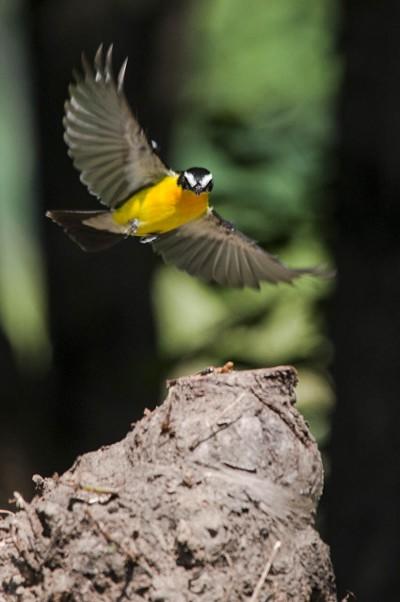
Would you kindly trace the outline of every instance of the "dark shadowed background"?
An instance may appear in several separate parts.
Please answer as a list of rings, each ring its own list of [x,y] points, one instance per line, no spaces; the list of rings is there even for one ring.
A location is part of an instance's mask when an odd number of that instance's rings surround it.
[[[400,583],[398,544],[400,537],[400,409],[397,380],[400,369],[400,37],[400,6],[396,1],[256,0],[244,7],[242,0],[118,0],[3,0],[0,7],[0,362],[1,391],[0,452],[0,507],[5,508],[15,489],[30,497],[32,473],[63,472],[80,453],[120,439],[134,421],[163,398],[163,380],[233,359],[239,368],[294,363],[299,373],[298,400],[324,455],[328,483],[320,514],[321,529],[332,550],[340,593],[352,590],[360,601],[397,600]],[[336,284],[306,278],[294,286],[264,286],[260,292],[220,290],[161,264],[149,249],[131,240],[99,255],[86,255],[43,216],[47,208],[98,208],[98,203],[81,184],[63,143],[62,113],[73,68],[79,66],[82,49],[91,58],[100,42],[113,43],[116,68],[129,55],[125,92],[150,137],[158,141],[164,159],[177,169],[201,164],[214,172],[213,204],[224,215],[292,266],[332,263],[339,269]]]

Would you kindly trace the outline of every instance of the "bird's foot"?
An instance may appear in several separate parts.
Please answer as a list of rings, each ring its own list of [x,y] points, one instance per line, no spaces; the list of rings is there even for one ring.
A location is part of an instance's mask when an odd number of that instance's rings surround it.
[[[125,237],[127,238],[127,237],[135,235],[139,225],[139,220],[135,218],[129,222],[125,233]]]

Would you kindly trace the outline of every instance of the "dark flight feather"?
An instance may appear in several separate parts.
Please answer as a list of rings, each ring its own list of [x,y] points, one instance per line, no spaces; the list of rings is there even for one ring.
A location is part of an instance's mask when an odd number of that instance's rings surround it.
[[[275,257],[262,249],[253,241],[235,229],[233,225],[220,217],[216,212],[210,211],[204,218],[189,223],[171,232],[159,236],[153,243],[154,250],[161,255],[165,262],[174,264],[179,268],[206,281],[213,281],[221,285],[238,288],[248,287],[259,288],[262,281],[273,283],[283,282],[290,283],[299,276],[306,275],[329,276],[318,268],[291,269],[286,266]]]
[[[81,173],[81,181],[87,185],[90,192],[96,195],[102,203],[110,207],[115,207],[139,189],[152,184],[166,176],[170,172],[153,148],[131,111],[124,95],[123,86],[126,64],[125,60],[115,83],[112,67],[112,45],[108,50],[104,61],[102,45],[96,53],[93,69],[84,56],[82,57],[83,75],[76,74],[76,83],[69,86],[70,98],[65,104],[65,116],[63,121],[65,129],[65,139],[75,166]]]

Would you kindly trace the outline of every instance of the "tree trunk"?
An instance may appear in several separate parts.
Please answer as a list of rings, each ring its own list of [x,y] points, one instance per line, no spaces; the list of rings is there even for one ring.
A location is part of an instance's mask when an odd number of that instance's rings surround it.
[[[294,407],[296,375],[290,366],[273,369],[197,375],[169,383],[169,393],[162,406],[144,416],[122,441],[78,458],[70,470],[60,477],[43,479],[36,474],[37,495],[29,505],[16,495],[19,512],[0,521],[0,578],[6,600],[109,601],[124,600],[233,602],[245,600],[254,601],[336,601],[334,581],[328,550],[314,529],[314,517],[323,482],[322,459],[303,419]]]
[[[34,91],[32,102],[36,123],[39,187],[36,196],[40,201],[38,222],[42,229],[46,263],[50,326],[53,357],[49,371],[36,381],[8,369],[9,358],[2,362],[1,372],[12,385],[10,395],[4,392],[6,418],[0,422],[1,449],[5,467],[0,477],[1,508],[14,488],[21,487],[28,496],[30,481],[24,481],[26,467],[47,473],[66,468],[77,454],[122,437],[132,419],[142,415],[144,406],[153,404],[159,393],[161,368],[157,355],[152,308],[151,283],[155,259],[150,249],[131,240],[107,252],[91,255],[84,253],[43,215],[49,208],[82,209],[99,208],[98,201],[87,192],[69,158],[63,138],[62,116],[73,68],[79,69],[81,51],[91,60],[98,45],[114,42],[114,64],[116,69],[128,54],[129,60],[125,87],[127,96],[149,134],[157,139],[165,157],[172,123],[176,87],[174,77],[180,73],[179,62],[182,44],[176,44],[186,14],[180,0],[166,3],[160,0],[138,3],[91,0],[85,2],[74,0],[31,0],[25,4],[30,8],[29,26],[32,38],[29,56]],[[4,343],[0,340],[1,357]]]
[[[334,416],[331,449],[331,475],[326,503],[329,539],[340,591],[351,590],[363,602],[394,601],[399,599],[400,583],[399,557],[400,519],[399,507],[400,409],[398,386],[400,367],[400,122],[400,38],[400,3],[396,0],[384,2],[346,0],[342,5],[343,24],[342,45],[345,67],[339,119],[339,179],[337,193],[337,238],[335,250],[338,273],[338,283],[334,306],[333,336],[335,348],[335,372],[337,392],[337,408]]]

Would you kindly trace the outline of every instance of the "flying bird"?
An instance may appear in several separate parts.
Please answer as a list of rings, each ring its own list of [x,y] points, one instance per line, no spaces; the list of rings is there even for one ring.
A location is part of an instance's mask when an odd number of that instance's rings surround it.
[[[136,237],[142,242],[151,244],[155,252],[161,255],[164,261],[206,281],[237,288],[249,287],[259,288],[262,281],[273,283],[284,282],[289,283],[301,275],[325,275],[319,268],[290,269],[221,217],[208,203],[213,186],[213,177],[210,171],[201,167],[191,167],[182,171],[172,171],[159,157],[156,144],[149,140],[131,111],[123,90],[127,59],[123,63],[115,79],[112,67],[112,45],[104,57],[101,45],[95,55],[93,67],[82,55],[83,73],[75,73],[75,83],[70,84],[63,122],[68,152],[80,174],[81,180],[107,209],[96,211],[51,210],[45,214],[59,225],[85,251],[101,251],[129,237]]]

